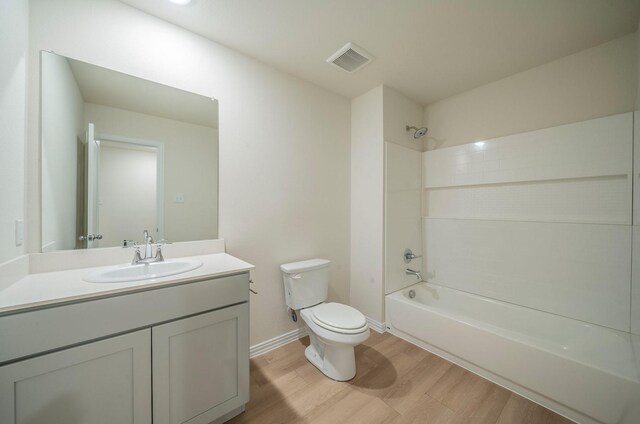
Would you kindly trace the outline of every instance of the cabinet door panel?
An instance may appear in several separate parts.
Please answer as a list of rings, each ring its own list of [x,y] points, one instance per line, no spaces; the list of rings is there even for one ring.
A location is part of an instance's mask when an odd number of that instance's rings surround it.
[[[36,424],[104,424],[121,423],[142,424],[151,423],[151,397],[150,330],[144,330],[115,337],[18,362],[0,367],[0,423]]]
[[[154,424],[171,424],[184,423],[194,424],[207,423],[248,402],[248,304],[239,305],[169,323],[152,328],[153,350],[153,408]]]

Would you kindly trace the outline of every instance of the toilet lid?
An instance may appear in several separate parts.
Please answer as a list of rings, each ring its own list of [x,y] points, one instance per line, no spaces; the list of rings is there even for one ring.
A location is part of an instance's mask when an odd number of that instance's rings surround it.
[[[338,329],[351,330],[360,329],[366,325],[366,319],[362,313],[356,309],[347,305],[336,303],[323,303],[312,308],[313,319],[318,325],[327,326]]]

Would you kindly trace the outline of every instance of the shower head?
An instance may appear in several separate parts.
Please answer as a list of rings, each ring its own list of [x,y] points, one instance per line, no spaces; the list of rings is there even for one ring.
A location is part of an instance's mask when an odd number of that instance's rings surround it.
[[[416,127],[407,125],[406,127],[406,131],[414,130],[415,131],[414,136],[413,134],[414,139],[419,139],[424,136],[427,132],[429,130],[425,127],[417,128]]]

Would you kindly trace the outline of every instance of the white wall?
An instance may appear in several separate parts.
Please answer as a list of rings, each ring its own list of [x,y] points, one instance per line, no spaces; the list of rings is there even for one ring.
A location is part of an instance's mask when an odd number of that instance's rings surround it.
[[[429,127],[430,149],[436,144],[444,147],[512,134],[631,111],[634,107],[637,83],[636,34],[626,36],[457,95],[429,105],[425,109],[424,123]]]
[[[153,189],[157,186],[157,154],[156,150],[130,148],[120,143],[100,142],[99,167],[100,173],[98,194],[99,198],[98,216],[99,230],[104,238],[96,243],[99,247],[121,246],[124,240],[135,239],[143,243],[140,229],[147,229],[156,240],[154,229],[157,227],[157,191]]]
[[[95,123],[97,134],[105,134],[163,142],[165,151],[164,168],[164,238],[173,242],[194,240],[213,239],[218,238],[218,133],[217,129],[90,103],[85,103],[85,121]],[[128,239],[141,240],[141,231],[138,229],[129,235]],[[173,199],[177,193],[184,195],[184,203],[175,203]],[[103,242],[101,246],[110,246]]]
[[[349,179],[350,155],[349,144],[350,112],[348,100],[308,83],[280,72],[247,57],[113,0],[33,0],[31,6],[30,32],[31,40],[30,59],[33,64],[29,73],[28,181],[29,221],[29,251],[38,251],[40,244],[40,209],[38,121],[38,52],[43,49],[200,94],[219,99],[220,179],[220,236],[226,239],[228,252],[257,265],[252,277],[259,295],[251,297],[251,345],[295,329],[286,312],[279,264],[314,257],[324,257],[332,261],[330,295],[332,300],[349,303]]]
[[[423,107],[388,86],[383,86],[383,122],[384,140],[413,150],[419,151],[423,150],[422,140],[417,140],[413,138],[414,130],[406,131],[406,125],[421,128],[423,120]]]
[[[379,322],[384,322],[383,300],[384,286],[384,244],[383,234],[384,216],[384,174],[383,107],[383,87],[379,86],[352,100],[351,107],[351,274],[350,303],[368,317]]]
[[[24,254],[24,246],[16,246],[15,237],[15,220],[24,218],[24,170],[26,92],[28,41],[28,2],[21,0],[3,0],[2,5],[2,13],[0,13],[0,53],[2,57],[0,61],[0,182],[0,239],[0,263]]]
[[[84,102],[78,85],[66,59],[60,56],[47,54],[41,57],[44,63],[41,74],[42,84],[42,161],[42,200],[44,213],[42,217],[42,247],[48,251],[55,250],[73,249],[76,245],[77,154],[79,140],[84,138],[83,108]]]

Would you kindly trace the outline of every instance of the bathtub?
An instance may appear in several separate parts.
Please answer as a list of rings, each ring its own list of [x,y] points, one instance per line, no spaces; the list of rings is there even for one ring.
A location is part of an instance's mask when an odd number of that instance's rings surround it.
[[[386,323],[390,332],[470,370],[567,417],[581,423],[640,423],[640,381],[638,375],[638,360],[636,355],[640,354],[640,337],[611,329],[475,295],[430,283],[419,283],[410,287],[386,296]]]

